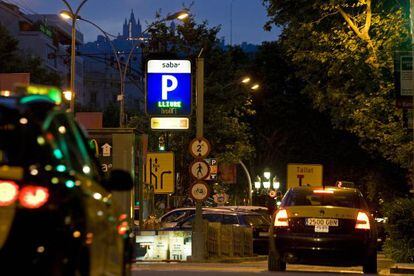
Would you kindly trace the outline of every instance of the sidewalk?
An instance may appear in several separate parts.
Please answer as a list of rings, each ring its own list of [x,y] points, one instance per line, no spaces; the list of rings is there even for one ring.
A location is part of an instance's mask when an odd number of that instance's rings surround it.
[[[393,274],[401,274],[414,275],[414,263],[398,263],[391,267],[390,269],[390,273]]]
[[[233,263],[252,262],[266,261],[268,256],[260,255],[258,256],[246,257],[234,257],[214,258],[206,259],[202,261],[195,261],[191,260],[191,259],[186,261],[174,260],[136,260],[135,262],[136,264],[143,263]]]

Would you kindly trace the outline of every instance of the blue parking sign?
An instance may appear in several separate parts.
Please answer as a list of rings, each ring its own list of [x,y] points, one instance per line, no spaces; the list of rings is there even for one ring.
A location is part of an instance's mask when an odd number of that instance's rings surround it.
[[[147,75],[146,98],[146,110],[149,115],[154,116],[189,116],[191,113],[191,62],[188,60],[149,60],[147,63]]]

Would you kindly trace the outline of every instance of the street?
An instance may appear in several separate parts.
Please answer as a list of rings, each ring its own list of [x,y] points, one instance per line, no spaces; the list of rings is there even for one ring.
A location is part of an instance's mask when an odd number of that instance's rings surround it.
[[[253,273],[263,275],[284,275],[286,272],[267,272],[267,261],[258,261],[254,262],[250,261],[249,262],[235,263],[139,263],[134,265],[132,269],[132,275],[200,275],[206,276],[209,275],[250,275]],[[323,275],[342,274],[353,275],[362,274],[362,267],[329,267],[321,266],[299,265],[287,265],[287,273],[291,275],[307,275],[310,273],[315,273]],[[381,253],[378,257],[378,273],[381,275],[389,275],[389,267],[394,263],[390,260],[384,257]]]

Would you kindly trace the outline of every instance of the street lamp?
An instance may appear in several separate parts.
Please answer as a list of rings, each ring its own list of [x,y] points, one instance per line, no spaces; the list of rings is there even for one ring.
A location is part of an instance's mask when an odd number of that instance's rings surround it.
[[[77,8],[76,10],[72,9],[71,5],[66,1],[68,0],[62,0],[62,1],[67,7],[69,11],[65,14],[61,14],[61,16],[67,19],[71,19],[72,23],[71,32],[71,54],[70,87],[71,94],[70,105],[70,111],[74,113],[75,105],[76,90],[75,89],[75,81],[76,59],[76,50],[75,52],[76,44],[76,20],[80,11],[81,7],[89,0],[83,0]]]
[[[257,90],[261,87],[260,86],[259,84],[255,84],[250,88],[253,90]]]

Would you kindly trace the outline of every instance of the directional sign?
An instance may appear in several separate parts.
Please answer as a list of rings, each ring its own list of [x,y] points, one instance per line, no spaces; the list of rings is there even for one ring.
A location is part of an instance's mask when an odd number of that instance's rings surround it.
[[[146,110],[149,115],[158,116],[189,116],[191,113],[191,62],[188,60],[149,60],[147,63],[147,79]]]
[[[205,161],[201,159],[197,159],[199,160],[195,160],[190,166],[190,172],[192,176],[198,180],[202,180],[209,176],[210,171],[210,167],[208,163]]]
[[[205,158],[209,153],[211,149],[210,143],[209,143],[207,139],[203,138],[196,138],[190,142],[189,150],[193,157],[198,158]]]
[[[204,182],[203,181],[199,181],[195,183],[190,187],[190,194],[192,198],[199,201],[203,201],[208,198],[210,193],[208,185]]]
[[[310,185],[311,186],[322,186],[323,176],[323,166],[320,164],[288,164],[287,168],[287,175],[288,173],[287,182],[287,188]]]
[[[217,180],[218,168],[218,163],[217,159],[213,158],[209,158],[204,160],[209,164],[210,168],[210,172],[206,179],[204,180]]]
[[[102,151],[102,156],[106,157],[111,156],[111,150],[112,146],[110,144],[106,143],[102,146],[101,145]]]
[[[174,152],[164,152],[160,153],[148,152],[146,159],[146,167],[145,182],[150,185],[154,187],[154,194],[167,194],[174,193],[175,189],[175,179],[174,156]]]

